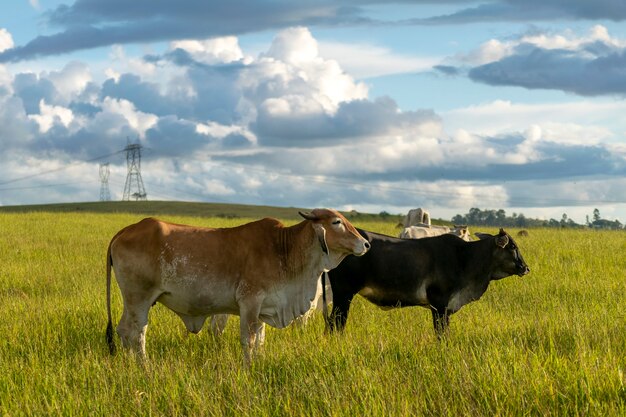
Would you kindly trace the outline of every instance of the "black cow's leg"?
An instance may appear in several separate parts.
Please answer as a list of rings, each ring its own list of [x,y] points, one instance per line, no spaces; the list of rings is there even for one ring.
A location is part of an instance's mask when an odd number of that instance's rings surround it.
[[[431,310],[433,322],[434,329],[437,335],[438,339],[441,339],[445,334],[447,330],[449,323],[449,314],[445,308],[438,308],[431,306]]]
[[[342,331],[345,327],[347,320],[351,302],[355,294],[339,294],[333,293],[333,304],[331,312],[329,318],[329,327],[331,332],[338,331]]]

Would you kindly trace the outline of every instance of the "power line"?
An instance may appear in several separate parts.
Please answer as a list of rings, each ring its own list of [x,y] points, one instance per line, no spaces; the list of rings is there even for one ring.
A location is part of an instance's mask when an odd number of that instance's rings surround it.
[[[490,193],[473,191],[469,194],[458,192],[429,190],[424,188],[411,188],[394,185],[367,183],[337,178],[324,175],[302,174],[297,174],[236,162],[212,159],[210,154],[207,159],[202,159],[185,156],[167,155],[156,152],[149,152],[151,154],[175,160],[200,162],[224,169],[231,165],[249,172],[254,172],[273,175],[279,177],[327,184],[340,187],[348,186],[384,192],[397,192],[412,196],[419,196],[423,198],[450,198],[450,199],[467,197],[485,201],[481,205],[485,206],[505,204],[510,207],[533,207],[538,205],[561,206],[584,206],[606,204],[626,204],[625,200],[607,199],[588,201],[569,199],[514,197],[507,197],[504,203],[496,196]],[[125,152],[129,150],[126,148],[115,152],[86,160],[73,163],[66,166],[0,182],[0,186],[61,171],[81,163],[91,162]],[[156,187],[165,190],[155,195],[178,199],[168,194],[172,192],[195,198],[205,199],[208,195],[186,190],[179,189],[171,186],[167,188],[153,183],[145,183],[152,187]],[[53,187],[78,184],[78,181],[73,183],[57,184],[4,188],[0,188],[0,191],[17,190],[33,188]],[[228,203],[220,198],[210,195],[212,200]],[[150,151],[154,149],[145,148]],[[416,177],[415,181],[420,181]]]
[[[96,181],[76,181],[74,182],[63,183],[51,184],[43,184],[30,186],[14,187],[4,188],[0,188],[0,191],[15,191],[28,189],[47,188],[66,186],[76,185],[81,184],[92,183]]]
[[[505,204],[511,207],[533,207],[539,205],[547,205],[555,207],[562,206],[586,206],[596,204],[626,204],[626,199],[606,199],[590,201],[578,200],[579,199],[553,198],[507,197],[502,204],[502,199],[488,191],[478,192],[474,190],[469,194],[459,192],[430,190],[423,188],[411,188],[394,185],[366,183],[341,179],[324,175],[287,173],[262,167],[254,166],[238,162],[211,159],[211,156],[246,155],[240,151],[234,152],[219,152],[207,155],[208,160],[189,156],[168,155],[154,151],[152,155],[173,159],[208,163],[222,167],[229,166],[235,166],[250,172],[256,172],[299,180],[307,180],[319,183],[341,186],[359,187],[382,192],[398,192],[424,198],[472,198],[484,201],[486,205],[500,205]],[[493,183],[485,185],[500,186],[503,184]],[[476,184],[471,184],[467,186],[475,188]],[[419,181],[418,177],[413,181]]]
[[[306,179],[317,183],[321,182],[333,185],[359,187],[366,188],[372,190],[398,192],[419,196],[431,197],[435,198],[440,197],[446,197],[450,198],[461,197],[470,197],[493,201],[497,205],[502,200],[490,193],[473,191],[470,196],[460,192],[454,193],[450,191],[440,191],[412,188],[382,184],[376,184],[359,182],[340,179],[323,175],[299,174],[294,174],[281,172],[264,168],[251,166],[235,162],[227,161],[217,161],[211,160],[212,164],[237,166],[249,171],[264,173],[269,173],[278,176],[301,180]],[[531,207],[533,202],[538,203],[549,203],[553,206],[584,206],[596,204],[626,204],[626,200],[612,199],[607,199],[591,201],[568,199],[537,198],[535,199],[527,197],[506,197],[509,206],[524,206]],[[501,185],[493,183],[493,186]],[[184,158],[197,160],[193,158]]]
[[[28,175],[21,177],[16,178],[6,181],[0,182],[0,186],[17,182],[37,177],[46,175],[52,173],[59,172],[68,169],[73,166],[83,163],[92,162],[115,155],[125,151],[124,150],[121,150],[108,154],[85,160],[79,161],[65,165],[65,166]]]

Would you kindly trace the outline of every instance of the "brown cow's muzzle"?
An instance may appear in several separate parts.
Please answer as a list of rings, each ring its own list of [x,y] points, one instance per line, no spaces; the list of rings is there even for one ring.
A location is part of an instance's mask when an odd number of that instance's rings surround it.
[[[365,254],[371,248],[371,244],[365,239],[361,237],[360,241],[358,243],[355,248],[353,252],[355,256],[361,256]]]

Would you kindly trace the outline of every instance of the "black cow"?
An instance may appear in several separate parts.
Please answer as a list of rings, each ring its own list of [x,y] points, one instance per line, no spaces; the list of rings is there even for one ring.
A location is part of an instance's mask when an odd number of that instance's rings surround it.
[[[351,301],[357,293],[380,307],[387,308],[414,306],[423,306],[431,309],[434,328],[439,338],[443,335],[449,323],[449,316],[468,303],[479,299],[487,289],[490,281],[504,278],[514,274],[522,276],[530,271],[513,239],[502,228],[497,235],[476,234],[481,240],[468,242],[450,234],[420,239],[402,239],[357,229],[371,244],[369,252],[361,257],[349,256],[336,268],[328,272],[333,294],[333,307],[328,321],[331,330],[343,330],[346,324]]]

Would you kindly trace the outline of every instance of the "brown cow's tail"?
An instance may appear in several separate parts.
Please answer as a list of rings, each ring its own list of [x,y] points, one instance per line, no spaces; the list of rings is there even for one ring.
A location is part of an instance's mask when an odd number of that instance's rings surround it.
[[[107,306],[108,322],[106,330],[106,339],[109,349],[111,355],[115,354],[116,348],[114,340],[111,307],[111,269],[112,265],[111,248],[110,244],[107,251],[106,271],[107,275],[106,290]]]

